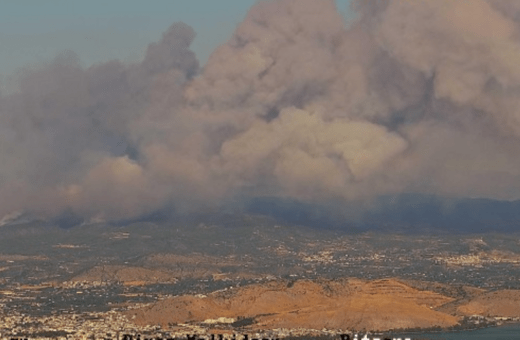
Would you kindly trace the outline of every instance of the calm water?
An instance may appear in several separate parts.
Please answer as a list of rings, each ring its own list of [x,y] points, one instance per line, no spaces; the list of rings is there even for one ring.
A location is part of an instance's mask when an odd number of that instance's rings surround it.
[[[514,325],[509,325],[498,327],[487,328],[478,330],[453,333],[438,333],[420,334],[408,335],[412,339],[421,339],[442,340],[440,339],[449,340],[520,340],[520,324],[512,324]],[[400,336],[404,338],[401,334]]]

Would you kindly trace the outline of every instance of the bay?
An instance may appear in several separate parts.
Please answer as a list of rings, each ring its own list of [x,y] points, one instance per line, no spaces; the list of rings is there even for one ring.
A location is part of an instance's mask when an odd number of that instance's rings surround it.
[[[520,339],[520,324],[510,324],[497,327],[491,327],[482,329],[456,332],[451,332],[429,333],[408,335],[402,334],[398,336],[402,338],[409,337],[412,339],[445,340],[516,340]]]

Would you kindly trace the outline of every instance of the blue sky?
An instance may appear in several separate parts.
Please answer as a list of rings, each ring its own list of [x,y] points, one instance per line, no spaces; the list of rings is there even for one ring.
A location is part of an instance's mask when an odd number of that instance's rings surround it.
[[[51,60],[61,51],[72,50],[78,54],[84,67],[115,58],[130,62],[141,60],[148,43],[159,40],[161,35],[173,22],[182,21],[193,27],[198,34],[192,46],[199,60],[203,64],[213,49],[227,39],[256,0],[153,0],[149,1],[137,0],[22,0],[10,1],[4,0],[0,13],[0,81],[4,80],[21,68],[27,66],[36,66]],[[351,0],[337,0],[338,8],[348,16],[348,5]]]

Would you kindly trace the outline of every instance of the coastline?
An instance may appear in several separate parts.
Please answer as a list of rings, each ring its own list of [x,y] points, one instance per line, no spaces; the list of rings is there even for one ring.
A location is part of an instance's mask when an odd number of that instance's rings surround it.
[[[518,339],[520,332],[520,322],[516,321],[509,322],[505,322],[501,324],[489,325],[484,327],[463,329],[459,330],[451,330],[447,329],[439,331],[400,332],[395,332],[383,333],[384,335],[397,336],[408,336],[414,339],[436,339],[455,340],[470,339],[474,340],[493,339],[488,337],[489,336],[501,335],[500,339],[507,340]],[[508,336],[511,335],[511,338],[503,338],[503,336]]]

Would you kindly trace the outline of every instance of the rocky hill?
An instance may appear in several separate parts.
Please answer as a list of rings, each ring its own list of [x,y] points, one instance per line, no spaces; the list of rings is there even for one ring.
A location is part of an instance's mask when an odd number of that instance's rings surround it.
[[[462,314],[467,315],[481,315],[491,317],[520,317],[520,291],[516,290],[498,290],[500,291],[489,292],[479,295],[467,303],[458,307],[458,311]]]
[[[263,330],[281,328],[292,328],[368,330],[385,330],[401,328],[410,328],[449,327],[458,323],[459,317],[436,311],[435,308],[454,299],[434,292],[415,289],[396,280],[379,280],[370,282],[354,279],[332,280],[314,282],[306,280],[293,282],[279,281],[216,292],[205,296],[182,296],[166,299],[144,308],[127,311],[126,315],[139,325],[160,324],[164,327],[186,323],[202,323],[221,318],[229,320],[249,320],[235,325],[244,325],[250,330]]]

